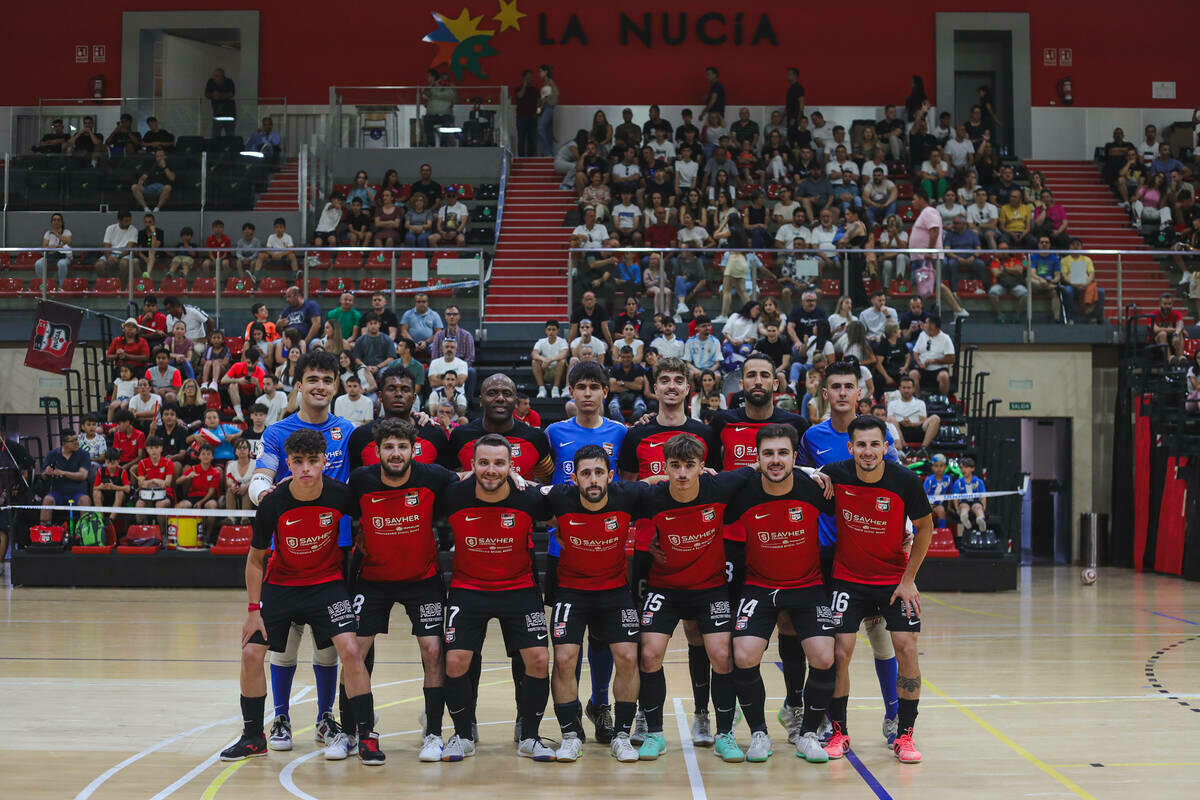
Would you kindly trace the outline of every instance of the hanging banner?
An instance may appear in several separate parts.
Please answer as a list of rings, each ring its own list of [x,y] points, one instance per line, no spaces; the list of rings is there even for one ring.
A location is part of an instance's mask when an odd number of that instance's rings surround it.
[[[37,307],[36,319],[29,343],[25,360],[25,366],[61,375],[63,370],[70,368],[83,314],[80,310],[41,300]]]

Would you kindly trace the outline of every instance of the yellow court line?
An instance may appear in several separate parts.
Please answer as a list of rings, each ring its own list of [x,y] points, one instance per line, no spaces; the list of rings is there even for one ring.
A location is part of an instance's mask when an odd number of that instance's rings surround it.
[[[201,800],[212,800],[225,782],[239,769],[252,759],[244,759],[244,760],[232,763],[214,778],[201,796]],[[376,710],[395,706],[400,704],[422,700],[424,696],[420,695],[403,699],[376,706]],[[485,683],[481,683],[479,688],[497,685],[510,682],[506,680]],[[294,734],[302,734],[313,730],[317,726],[313,724],[305,728],[294,731]]]
[[[1097,800],[1094,796],[1083,789],[1051,766],[1042,761],[969,709],[939,689],[927,679],[923,679],[923,684],[941,698],[957,709],[1027,761],[1054,779],[1077,796],[1086,800]]]
[[[1143,762],[1139,763],[1103,763],[1103,768],[1118,767],[1161,767],[1184,766],[1200,766],[1200,762]],[[1091,763],[1081,763],[1079,764],[1058,764],[1049,766],[1061,768],[1095,768]]]

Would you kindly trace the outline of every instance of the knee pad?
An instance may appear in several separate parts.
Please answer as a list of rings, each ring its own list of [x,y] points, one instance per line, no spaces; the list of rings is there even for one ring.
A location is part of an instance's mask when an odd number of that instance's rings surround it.
[[[867,620],[864,624],[874,655],[877,660],[883,660],[895,657],[895,651],[888,631],[882,618]]]
[[[327,647],[318,649],[314,641],[313,650],[313,664],[317,666],[326,667],[336,667],[338,663],[338,655],[336,647],[332,644]]]
[[[272,651],[270,655],[270,663],[274,666],[295,668],[298,661],[298,653],[303,633],[303,626],[293,624],[290,628],[285,651],[281,653]]]

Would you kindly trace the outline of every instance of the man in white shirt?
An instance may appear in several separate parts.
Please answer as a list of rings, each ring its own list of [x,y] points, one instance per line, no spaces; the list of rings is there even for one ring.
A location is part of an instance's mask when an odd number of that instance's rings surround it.
[[[136,244],[139,232],[132,224],[132,214],[126,210],[120,210],[118,214],[118,222],[107,227],[103,240],[103,246],[107,252],[99,256],[95,265],[98,276],[106,276],[110,269],[118,276],[128,274],[131,251],[130,246]]]
[[[340,396],[335,400],[333,413],[350,421],[357,427],[370,421],[374,418],[374,405],[372,401],[363,395],[361,382],[357,375],[350,374],[343,377],[342,381],[346,390],[346,394]]]
[[[674,161],[674,166],[676,194],[698,185],[699,163],[692,158],[692,148],[684,143],[680,148],[680,158]]]
[[[778,249],[804,249],[808,244],[810,234],[805,222],[803,209],[797,204],[792,204],[796,206],[790,220],[778,228],[775,235],[775,244]]]
[[[436,411],[443,402],[448,402],[452,405],[459,416],[465,416],[468,409],[468,403],[466,395],[459,383],[459,374],[453,370],[449,370],[442,374],[442,384],[431,392],[429,400],[428,407]]]
[[[771,210],[772,216],[777,225],[782,225],[792,220],[797,209],[802,209],[802,205],[798,202],[794,200],[793,192],[790,186],[780,186],[778,193],[779,200]]]
[[[948,140],[944,147],[945,154],[950,161],[956,176],[962,175],[974,165],[975,146],[967,136],[965,125],[960,124],[955,128],[954,137]]]
[[[827,145],[833,141],[833,132],[835,127],[839,127],[834,123],[825,119],[821,111],[813,111],[810,116],[811,124],[810,131],[815,151],[825,154]]]
[[[846,146],[839,143],[834,150],[831,158],[828,162],[826,168],[827,175],[833,187],[835,200],[845,208],[852,204],[861,205],[861,202],[855,203],[860,194],[859,183],[860,172],[857,164],[849,159]]]
[[[912,361],[915,368],[910,371],[910,376],[916,384],[927,390],[935,388],[940,395],[948,396],[950,392],[950,377],[949,370],[955,359],[955,350],[953,342],[949,336],[941,330],[939,315],[930,315],[926,320],[911,353]]]
[[[662,160],[669,163],[676,158],[676,151],[675,144],[666,138],[667,134],[665,128],[660,127],[655,129],[655,139],[647,145],[652,149],[656,160]]]
[[[810,247],[817,252],[813,254],[821,261],[821,266],[831,268],[837,266],[835,261],[836,253],[834,241],[839,229],[833,224],[833,213],[829,208],[821,210],[819,217],[820,224],[810,229],[808,242]]]
[[[886,325],[892,323],[899,324],[897,311],[887,305],[887,293],[882,290],[876,290],[871,297],[871,306],[859,313],[859,320],[867,330],[868,339],[876,343],[882,339]]]
[[[623,160],[613,166],[611,171],[613,187],[615,190],[623,192],[627,188],[632,192],[636,192],[642,178],[639,165],[635,161],[636,151],[630,147],[625,149]]]
[[[449,371],[454,371],[457,375],[465,377],[467,375],[468,365],[463,359],[457,357],[457,340],[444,337],[442,341],[442,356],[431,361],[427,373],[430,385],[435,388],[441,386],[442,376]]]
[[[906,444],[920,438],[922,449],[928,448],[935,438],[940,427],[940,418],[936,415],[928,415],[925,402],[915,396],[915,382],[911,376],[903,376],[899,383],[899,398],[890,400],[887,406],[887,420],[898,426],[902,433],[902,438],[896,444]]]
[[[642,238],[642,211],[637,205],[633,203],[632,192],[626,185],[620,192],[621,202],[612,208],[611,217],[616,232],[623,244],[640,245]]]
[[[430,234],[429,239],[430,246],[435,247],[441,244],[451,245],[460,247],[465,245],[464,231],[469,215],[467,207],[459,200],[457,187],[450,186],[445,189],[443,205],[439,208],[435,217],[435,232]]]
[[[558,336],[559,324],[557,320],[551,319],[546,322],[545,327],[546,336],[540,339],[535,343],[531,352],[531,366],[538,389],[537,398],[547,398],[545,379],[549,378],[551,385],[551,397],[560,398],[560,385],[566,374],[565,365],[570,355],[570,346],[566,340]]]
[[[675,336],[676,323],[673,318],[664,316],[662,323],[662,333],[651,342],[651,346],[656,350],[660,358],[681,358],[684,350],[685,342]]]
[[[998,208],[988,201],[987,189],[977,188],[974,192],[974,203],[967,207],[966,212],[968,227],[979,235],[980,239],[986,243],[987,249],[992,250],[997,249],[996,240],[996,234],[999,212]]]
[[[581,360],[581,350],[586,347],[595,357],[596,361],[603,363],[608,346],[604,340],[593,337],[593,324],[591,320],[585,318],[579,322],[578,327],[580,335],[569,344],[573,360]],[[568,364],[573,367],[573,362]]]
[[[270,425],[282,419],[287,406],[288,398],[283,392],[278,391],[278,378],[274,375],[269,373],[263,377],[263,386],[264,392],[256,401],[267,408],[266,425]]]
[[[678,240],[681,248],[702,248],[711,243],[712,241],[708,232],[705,228],[697,224],[690,214],[684,213],[682,220],[683,226],[678,233]]]
[[[847,138],[845,128],[840,125],[836,125],[832,130],[832,138],[826,142],[824,157],[827,162],[833,159],[836,155],[836,151],[838,147],[845,147],[848,153],[850,149],[850,142]]]
[[[286,231],[286,220],[281,217],[274,220],[273,233],[267,237],[265,245],[267,249],[259,253],[254,266],[253,276],[256,280],[265,266],[288,266],[294,273],[298,271],[298,264],[295,252],[290,249],[294,247],[294,242],[291,236]]]
[[[576,226],[573,230],[571,236],[571,247],[593,250],[599,250],[609,244],[610,236],[605,226],[596,222],[596,212],[594,207],[589,206],[584,209],[583,224]]]

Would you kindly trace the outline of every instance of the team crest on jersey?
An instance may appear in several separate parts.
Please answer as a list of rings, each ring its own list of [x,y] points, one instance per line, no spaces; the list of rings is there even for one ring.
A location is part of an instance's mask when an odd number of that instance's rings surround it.
[[[702,519],[707,522],[711,522],[715,520],[715,510],[711,508],[705,508],[702,513]]]
[[[736,444],[733,449],[734,451],[734,456],[737,458],[743,458],[746,454],[747,449],[745,445],[740,444]]]
[[[681,542],[681,537],[677,535],[669,535],[668,539],[671,544],[676,546]]]
[[[562,638],[566,635],[566,622],[559,622],[554,624],[553,635],[555,639]]]
[[[476,537],[466,537],[465,542],[467,546],[472,548],[476,546],[477,542],[478,541]]]
[[[515,442],[511,444],[510,454],[511,453],[511,458],[515,459],[520,458],[521,454],[521,446],[519,442]]]
[[[446,643],[454,643],[456,636],[455,628],[446,628],[444,636]]]
[[[607,441],[603,442],[602,446],[607,455],[611,457],[614,451],[613,444]]]
[[[580,537],[570,536],[570,542],[575,546],[582,546],[582,540]]]
[[[405,498],[406,505],[411,506],[417,506],[419,503],[419,492],[414,491],[407,494]]]
[[[608,531],[617,531],[619,526],[618,518],[615,516],[605,518],[604,522],[605,530]]]
[[[515,524],[515,515],[510,513],[502,513],[500,516],[501,527],[508,528],[512,528]]]
[[[334,441],[338,441],[342,439],[342,431],[339,427],[335,427],[331,429],[331,437]]]
[[[789,517],[792,521],[797,522],[803,521],[803,510],[798,507],[789,508]]]
[[[333,515],[330,511],[326,513],[321,513],[319,517],[319,524],[323,526],[329,526],[333,524]]]
[[[419,456],[423,454],[423,444],[420,440],[416,440],[413,445],[413,456]]]
[[[739,616],[735,625],[735,629],[740,631],[745,630],[748,626],[748,616]]]
[[[770,533],[766,531],[761,531],[758,533],[758,537],[761,543],[767,544],[770,540]]]
[[[889,511],[890,507],[890,498],[884,497],[877,497],[876,499],[875,506],[878,511],[885,512]]]

